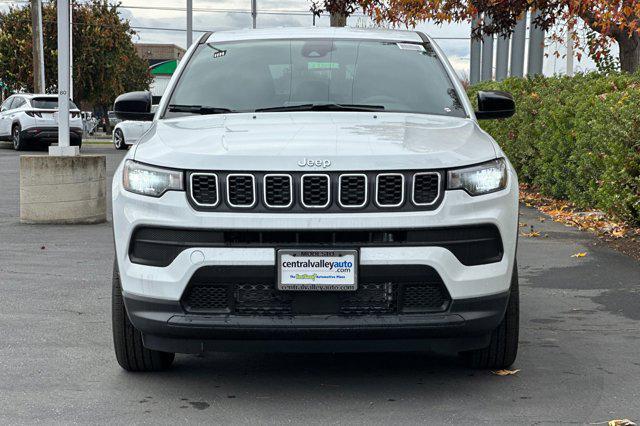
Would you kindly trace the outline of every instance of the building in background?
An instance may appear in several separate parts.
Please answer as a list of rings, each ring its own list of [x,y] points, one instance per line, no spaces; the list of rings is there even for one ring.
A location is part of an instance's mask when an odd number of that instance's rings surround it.
[[[154,103],[157,103],[164,92],[173,73],[186,52],[186,50],[174,44],[135,43],[137,55],[147,61],[151,75],[153,76],[153,80],[150,86],[150,90],[154,98]]]
[[[137,43],[135,45],[136,51],[139,57],[147,61],[149,66],[152,66],[162,62],[173,60],[180,60],[187,51],[183,48],[174,44]]]

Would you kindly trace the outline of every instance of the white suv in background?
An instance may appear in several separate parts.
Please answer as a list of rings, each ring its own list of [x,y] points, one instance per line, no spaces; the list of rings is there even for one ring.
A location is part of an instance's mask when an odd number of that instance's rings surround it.
[[[452,67],[434,41],[420,32],[339,28],[284,28],[206,33],[189,49],[167,88],[156,113],[152,113],[150,92],[134,92],[118,96],[113,109],[124,120],[149,120],[152,125],[116,170],[112,185],[115,256],[112,293],[113,336],[117,361],[127,371],[147,371],[168,368],[177,353],[266,350],[275,351],[439,351],[463,354],[475,368],[505,368],[515,361],[518,344],[519,301],[516,250],[518,223],[518,183],[516,173],[496,142],[480,128],[477,119],[506,118],[516,111],[512,97],[504,92],[480,92],[475,112]]]
[[[136,144],[141,137],[151,126],[151,122],[147,121],[133,120],[127,120],[125,121],[119,121],[115,126],[113,133],[113,143],[116,149],[122,150],[126,149],[130,146]],[[151,110],[153,113],[157,109],[157,105],[153,105]]]
[[[51,143],[57,143],[58,133],[58,96],[43,94],[15,94],[5,100],[0,108],[0,139],[12,141],[15,150],[23,150],[30,146],[47,148]],[[83,125],[80,110],[71,101],[70,106],[70,125],[71,145],[82,146]]]

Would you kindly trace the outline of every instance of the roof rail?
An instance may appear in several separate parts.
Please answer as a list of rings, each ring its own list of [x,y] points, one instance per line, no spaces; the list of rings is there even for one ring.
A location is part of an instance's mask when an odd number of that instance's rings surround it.
[[[213,31],[209,31],[205,33],[199,38],[198,43],[199,45],[204,44],[209,37],[213,34]]]

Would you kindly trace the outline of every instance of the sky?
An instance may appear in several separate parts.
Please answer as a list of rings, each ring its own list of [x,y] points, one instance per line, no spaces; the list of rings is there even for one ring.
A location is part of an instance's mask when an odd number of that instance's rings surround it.
[[[123,19],[128,19],[138,33],[133,42],[158,43],[173,43],[185,48],[186,42],[186,23],[186,0],[120,0],[121,6],[120,12]],[[193,29],[203,31],[245,28],[251,28],[251,0],[193,0],[194,14]],[[469,43],[470,26],[466,24],[451,24],[439,26],[429,23],[422,23],[415,28],[432,36],[443,50],[454,67],[462,77],[468,76],[469,64]],[[258,10],[257,27],[295,26],[312,26],[312,16],[309,10],[310,4],[309,0],[257,0]],[[545,58],[544,74],[564,73],[566,68],[565,59]],[[372,26],[371,22],[359,13],[349,18],[348,26]],[[575,71],[583,71],[593,69],[593,63],[585,59],[581,62],[575,61]],[[0,0],[0,10],[6,10],[10,3],[22,5],[27,0]],[[317,26],[329,26],[329,15],[323,15],[317,21]],[[550,46],[545,50],[549,54],[557,50],[563,55],[565,48]],[[198,36],[201,32],[194,32],[194,38]]]

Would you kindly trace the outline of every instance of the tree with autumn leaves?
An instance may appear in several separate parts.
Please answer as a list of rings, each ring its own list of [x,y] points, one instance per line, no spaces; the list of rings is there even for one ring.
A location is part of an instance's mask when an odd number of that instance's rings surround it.
[[[129,91],[147,89],[151,80],[146,62],[137,56],[131,37],[135,34],[128,22],[120,19],[117,6],[109,4],[106,0],[94,0],[90,2],[73,4],[73,48],[74,102],[92,105],[106,110],[117,95]],[[29,7],[13,8],[0,14],[0,80],[12,91],[33,91],[32,42],[32,31]],[[45,71],[47,92],[55,93],[57,82],[57,16],[55,0],[43,4],[42,12]]]
[[[619,45],[619,59],[620,67],[623,71],[634,72],[640,68],[640,0],[474,0],[470,1],[456,0],[324,0],[323,4],[313,3],[316,9],[320,8],[337,16],[347,16],[357,7],[361,8],[378,23],[388,23],[401,26],[411,26],[426,20],[439,24],[454,22],[470,22],[479,12],[491,17],[491,23],[481,22],[474,35],[479,36],[483,34],[502,34],[511,32],[519,19],[529,10],[536,10],[540,13],[535,21],[536,25],[546,30],[552,29],[556,25],[578,26],[578,21],[582,20],[591,32],[584,47],[576,35],[573,41],[577,47],[586,49],[597,61],[608,50],[608,46],[614,41]]]

